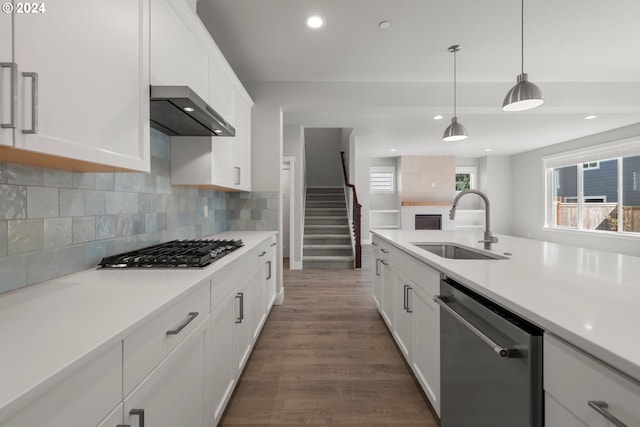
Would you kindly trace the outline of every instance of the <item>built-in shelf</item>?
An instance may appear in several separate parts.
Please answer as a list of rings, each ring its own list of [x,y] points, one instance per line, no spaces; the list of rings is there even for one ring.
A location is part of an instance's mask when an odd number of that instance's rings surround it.
[[[455,219],[455,229],[484,228],[484,218],[485,211],[482,209],[457,209]]]
[[[370,226],[371,228],[384,229],[396,229],[400,228],[400,210],[369,210]]]

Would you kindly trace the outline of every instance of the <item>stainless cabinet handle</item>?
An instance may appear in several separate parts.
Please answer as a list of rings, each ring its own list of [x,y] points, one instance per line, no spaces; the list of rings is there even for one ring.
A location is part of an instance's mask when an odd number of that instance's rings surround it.
[[[466,327],[484,342],[492,348],[500,357],[507,358],[516,358],[520,356],[518,350],[514,349],[505,348],[499,345],[468,321],[462,316],[454,310],[446,303],[447,297],[439,296],[434,296],[433,300],[438,304],[456,319],[462,323]]]
[[[34,72],[22,72],[23,77],[32,79],[31,102],[31,119],[32,121],[31,128],[22,130],[22,133],[27,134],[37,134],[38,130],[38,74]]]
[[[381,248],[381,252],[386,253],[384,254],[388,254],[389,252],[389,251],[383,248]]]
[[[240,324],[244,318],[244,302],[243,304],[244,294],[241,292],[236,294],[235,298],[239,300],[239,315],[235,322],[236,324]]]
[[[275,242],[269,245],[272,247],[275,246],[277,243],[278,242]]]
[[[404,307],[405,311],[409,312],[407,313],[412,313],[412,311],[410,307],[409,298],[409,291],[413,290],[412,289],[411,286],[407,285],[404,285],[404,301],[405,299]]]
[[[131,427],[131,425],[126,425],[118,424],[120,425],[116,425],[116,427]]]
[[[12,62],[4,62],[0,64],[0,68],[9,68],[10,76],[10,119],[9,123],[1,123],[0,126],[2,128],[15,128],[15,120],[17,104],[17,64]]]
[[[261,257],[265,255],[266,253],[267,252],[263,251],[257,256],[260,257]]]
[[[268,276],[266,277],[266,281],[267,280],[271,279],[272,275],[272,262],[270,259],[268,262],[267,260],[268,268]]]
[[[144,421],[145,416],[144,415],[144,410],[142,409],[133,409],[130,411],[130,415],[133,416],[138,416],[139,418],[139,420],[138,427],[144,427],[145,422]]]
[[[380,260],[380,261],[383,265],[387,266],[390,264],[385,260]]]
[[[235,167],[236,175],[235,181],[235,185],[240,185],[241,183],[241,168],[239,167]]]
[[[376,276],[380,276],[379,267],[379,263],[383,260],[379,259],[376,259],[376,265],[375,272]]]
[[[187,319],[181,324],[174,329],[172,330],[168,330],[165,335],[176,335],[180,333],[188,324],[196,318],[199,314],[198,312],[189,312],[188,315]]]
[[[592,408],[606,419],[616,427],[628,427],[628,425],[621,421],[616,417],[614,416],[607,410],[608,406],[607,402],[603,401],[588,401],[588,406]]]
[[[406,312],[408,310],[407,303],[407,299],[408,299],[407,295],[407,291],[408,285],[404,285],[403,298],[403,307]]]
[[[379,245],[375,242],[372,242],[373,247],[374,246],[378,246]]]

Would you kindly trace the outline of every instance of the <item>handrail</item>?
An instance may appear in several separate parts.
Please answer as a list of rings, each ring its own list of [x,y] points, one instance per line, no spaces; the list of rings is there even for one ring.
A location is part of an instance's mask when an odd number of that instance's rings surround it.
[[[345,157],[345,152],[341,150],[341,157],[344,182],[345,187],[351,188],[353,200],[352,207],[353,211],[352,216],[352,225],[354,234],[355,258],[355,268],[361,268],[362,260],[361,233],[361,208],[362,206],[358,201],[356,186],[353,184],[349,183],[347,173]]]

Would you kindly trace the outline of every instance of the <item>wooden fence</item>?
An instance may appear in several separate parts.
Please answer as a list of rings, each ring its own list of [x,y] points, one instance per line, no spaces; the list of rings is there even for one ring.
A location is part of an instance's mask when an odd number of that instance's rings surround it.
[[[618,231],[618,203],[583,203],[583,229],[615,231]],[[578,227],[578,203],[569,203],[557,202],[557,225],[574,228]],[[623,231],[628,232],[640,232],[640,206],[623,206]]]

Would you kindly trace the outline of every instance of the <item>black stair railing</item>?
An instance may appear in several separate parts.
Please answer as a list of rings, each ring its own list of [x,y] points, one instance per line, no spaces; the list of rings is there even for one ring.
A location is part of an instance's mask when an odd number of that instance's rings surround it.
[[[341,150],[342,167],[345,187],[351,188],[352,194],[352,213],[351,217],[352,221],[352,228],[354,236],[355,267],[356,268],[361,268],[362,258],[361,235],[361,209],[362,205],[358,202],[356,187],[354,184],[349,183],[347,173],[345,157],[345,152]]]

